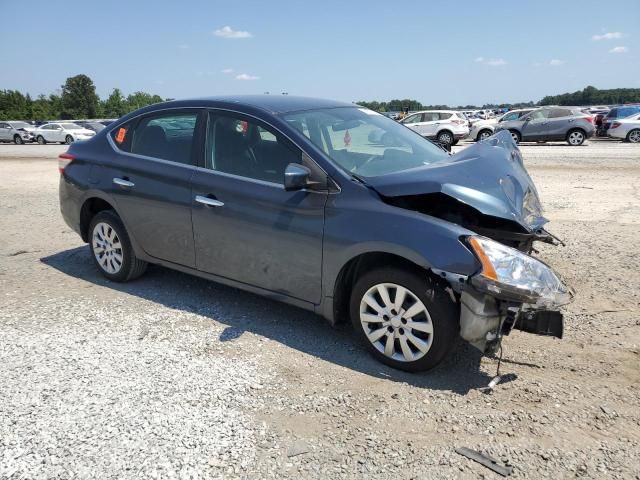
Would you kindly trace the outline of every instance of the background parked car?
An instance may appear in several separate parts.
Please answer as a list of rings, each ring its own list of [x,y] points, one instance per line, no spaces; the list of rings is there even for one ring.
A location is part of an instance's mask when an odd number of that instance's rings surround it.
[[[602,122],[602,126],[598,133],[598,136],[607,136],[609,135],[608,131],[614,121],[625,118],[640,113],[640,104],[635,105],[624,105],[612,108],[607,115],[603,118]]]
[[[449,110],[433,110],[413,113],[404,118],[401,123],[426,138],[435,140],[442,144],[453,145],[457,144],[459,140],[467,136],[469,132],[468,121],[463,113]]]
[[[483,140],[494,134],[497,123],[516,120],[529,113],[534,110],[530,108],[531,109],[524,109],[514,110],[494,119],[480,120],[472,124],[469,135],[469,139],[477,141]]]
[[[17,144],[30,143],[34,141],[34,137],[32,133],[33,127],[26,122],[18,121],[9,121],[5,122],[0,122],[0,142],[13,142]]]
[[[500,122],[496,127],[495,131],[506,130],[510,131],[515,142],[526,141],[554,141],[565,140],[569,145],[576,146],[582,145],[586,139],[591,137],[596,132],[593,123],[593,117],[589,114],[585,114],[579,107],[544,107],[535,110],[516,120]]]
[[[105,128],[104,124],[97,121],[77,121],[73,123],[75,123],[80,126],[95,132],[96,133],[100,132],[101,130]]]
[[[45,144],[51,142],[56,142],[70,144],[79,140],[86,140],[94,136],[95,132],[73,123],[57,122],[59,123],[49,123],[37,128],[34,132],[36,139],[39,144]]]
[[[619,119],[612,122],[608,130],[608,136],[610,137],[622,139],[632,143],[640,143],[640,113],[626,118]]]

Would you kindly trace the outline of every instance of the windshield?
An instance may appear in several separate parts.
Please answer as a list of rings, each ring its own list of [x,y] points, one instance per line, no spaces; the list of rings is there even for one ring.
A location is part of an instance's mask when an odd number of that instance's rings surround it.
[[[336,165],[349,172],[364,177],[374,177],[438,163],[449,162],[451,157],[444,151],[408,128],[380,114],[364,108],[351,107],[343,107],[290,113],[283,116],[290,126],[298,130],[331,158]]]
[[[25,122],[8,122],[12,127],[16,129],[27,128],[31,127],[31,125]]]
[[[61,124],[61,126],[66,130],[70,130],[80,129],[84,128],[76,124],[70,123]]]

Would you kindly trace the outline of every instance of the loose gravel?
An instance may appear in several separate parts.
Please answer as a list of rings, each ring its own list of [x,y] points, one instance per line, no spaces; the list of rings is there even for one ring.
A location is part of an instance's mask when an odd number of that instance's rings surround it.
[[[577,291],[576,301],[566,308],[566,335],[562,341],[515,332],[504,342],[503,381],[491,394],[485,388],[496,372],[497,359],[483,357],[462,341],[440,367],[427,374],[413,375],[389,369],[368,357],[347,325],[333,328],[312,314],[244,292],[154,266],[140,280],[124,285],[107,282],[93,268],[87,249],[62,221],[58,210],[56,157],[65,147],[0,145],[0,421],[0,479],[77,478],[378,478],[421,479],[502,477],[454,452],[460,446],[482,451],[515,468],[511,478],[640,478],[640,258],[634,250],[640,229],[640,149],[635,145],[595,140],[580,148],[559,144],[522,146],[524,159],[541,193],[552,231],[568,243],[566,247],[540,246],[540,256],[555,267]]]

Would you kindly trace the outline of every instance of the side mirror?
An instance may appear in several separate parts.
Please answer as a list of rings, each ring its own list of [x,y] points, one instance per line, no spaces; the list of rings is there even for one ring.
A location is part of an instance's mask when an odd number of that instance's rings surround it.
[[[305,188],[309,183],[311,172],[308,168],[302,165],[294,163],[287,164],[284,174],[284,187],[286,191],[290,191],[299,190]]]
[[[528,116],[524,118],[524,121],[527,122],[531,121],[532,118],[529,116]]]

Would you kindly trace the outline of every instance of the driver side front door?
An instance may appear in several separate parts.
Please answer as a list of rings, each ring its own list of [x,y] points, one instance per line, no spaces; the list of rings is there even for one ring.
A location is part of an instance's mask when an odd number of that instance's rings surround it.
[[[547,119],[548,111],[535,111],[525,117],[521,132],[523,142],[524,141],[535,141],[544,138],[549,120]]]

